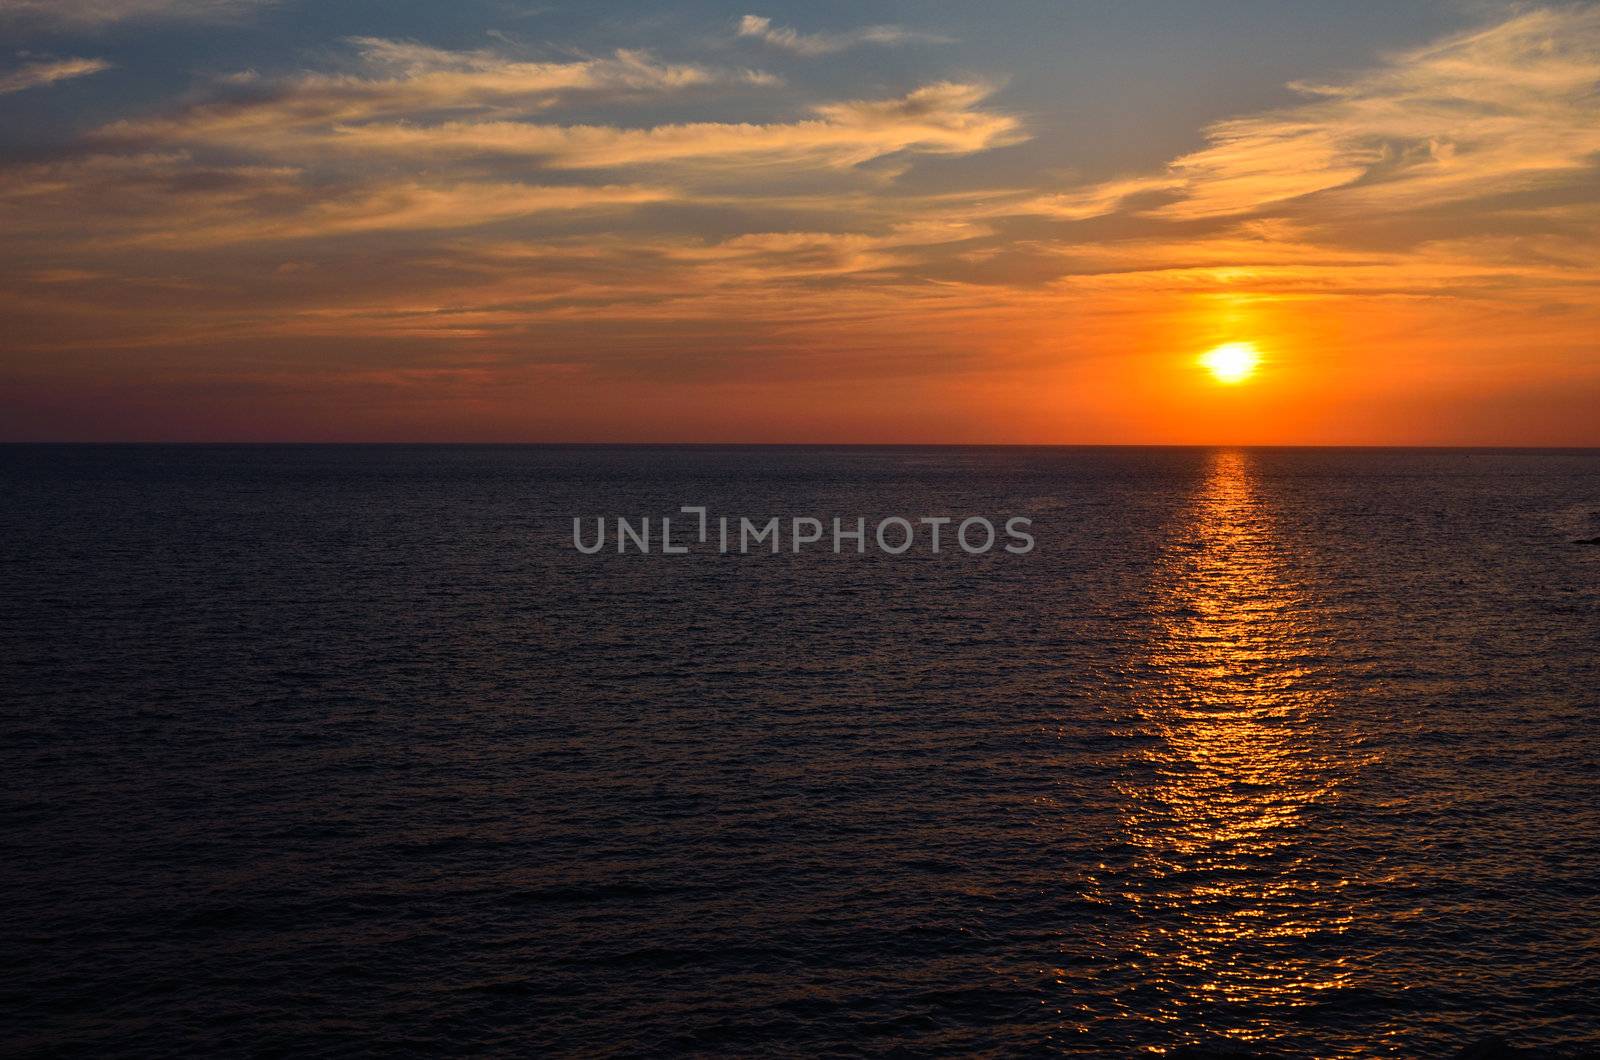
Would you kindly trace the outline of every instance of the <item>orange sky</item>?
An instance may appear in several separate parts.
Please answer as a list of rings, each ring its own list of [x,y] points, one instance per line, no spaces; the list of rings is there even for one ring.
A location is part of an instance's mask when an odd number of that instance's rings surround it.
[[[1199,123],[1146,165],[1106,167],[1104,139],[1067,144],[1015,71],[968,69],[956,34],[882,24],[807,33],[773,17],[716,24],[672,58],[641,48],[554,55],[504,33],[468,47],[381,36],[341,37],[276,71],[207,69],[181,91],[127,102],[53,97],[115,76],[133,60],[97,58],[126,24],[21,24],[57,45],[0,73],[0,105],[53,106],[72,120],[21,125],[0,168],[0,438],[15,440],[324,440],[1408,444],[1600,444],[1600,6],[1576,4],[1506,13],[1402,48],[1377,46],[1334,78],[1277,87],[1273,103]],[[1196,361],[1208,347],[1252,341],[1264,362],[1247,383],[1221,386]],[[893,83],[873,83],[859,56],[873,48],[899,56]],[[826,64],[854,54],[856,85],[831,93]],[[1078,166],[1024,166],[1028,151],[1072,152]]]

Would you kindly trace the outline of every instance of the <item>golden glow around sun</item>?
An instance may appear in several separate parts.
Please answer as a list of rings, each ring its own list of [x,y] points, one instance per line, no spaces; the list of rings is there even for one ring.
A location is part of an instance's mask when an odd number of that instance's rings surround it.
[[[1220,382],[1226,384],[1238,384],[1249,378],[1255,371],[1261,359],[1259,352],[1251,342],[1233,342],[1218,346],[1206,352],[1198,360]]]

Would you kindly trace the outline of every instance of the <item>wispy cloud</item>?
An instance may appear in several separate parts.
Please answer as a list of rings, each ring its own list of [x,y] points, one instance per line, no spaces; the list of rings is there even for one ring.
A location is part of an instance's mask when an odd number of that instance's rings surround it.
[[[25,20],[91,27],[126,21],[149,19],[182,19],[209,20],[236,17],[252,9],[272,4],[277,0],[0,0],[0,19],[8,17]]]
[[[993,90],[983,84],[938,82],[897,97],[813,104],[805,119],[767,122],[688,122],[639,127],[527,120],[578,96],[615,102],[720,86],[766,86],[773,80],[762,72],[660,62],[635,50],[562,62],[526,62],[492,50],[448,51],[406,41],[359,37],[353,41],[360,69],[350,73],[309,73],[273,80],[250,74],[223,79],[203,98],[169,114],[110,123],[91,137],[105,148],[221,147],[297,165],[312,155],[335,154],[353,162],[382,155],[421,160],[524,159],[550,169],[578,170],[650,165],[851,167],[891,154],[957,155],[978,152],[1024,139],[1018,118],[983,106]]]
[[[111,68],[112,64],[102,59],[69,58],[57,60],[39,61],[26,64],[11,72],[0,74],[0,95],[14,93],[63,81],[91,75]]]
[[[1295,86],[1307,101],[1288,108],[1222,122],[1207,130],[1208,147],[1175,160],[1171,171],[1185,191],[1164,213],[1180,219],[1259,212],[1318,193],[1328,207],[1370,210],[1390,206],[1412,212],[1422,207],[1595,180],[1600,136],[1600,7],[1536,11],[1397,56],[1384,67],[1342,84]]]
[[[351,42],[357,50],[358,70],[347,73],[308,73],[276,80],[248,73],[222,79],[204,100],[166,116],[115,123],[101,132],[100,140],[232,141],[269,149],[385,117],[417,121],[443,114],[477,114],[498,117],[535,113],[571,97],[612,98],[644,97],[716,85],[771,83],[771,77],[754,71],[715,69],[697,65],[660,63],[644,52],[620,50],[610,55],[559,62],[524,61],[491,50],[447,51],[409,42],[360,37]]]
[[[688,123],[636,129],[590,125],[567,125],[498,121],[345,125],[326,130],[326,144],[354,153],[391,152],[400,155],[527,157],[555,169],[591,169],[664,164],[738,165],[851,167],[898,152],[957,155],[975,153],[1021,140],[1023,135],[1017,118],[978,107],[990,92],[985,86],[940,83],[888,100],[849,101],[815,106],[813,119],[783,123]]]
[[[816,104],[799,120],[760,123],[692,122],[645,126],[562,124],[547,116],[570,100],[600,100],[611,106],[697,89],[763,86],[765,74],[659,61],[639,51],[554,62],[527,61],[493,50],[449,51],[407,40],[354,39],[355,69],[269,78],[251,73],[217,78],[186,104],[162,115],[118,121],[92,132],[62,158],[0,169],[0,217],[13,239],[51,247],[51,234],[93,231],[97,245],[191,248],[390,233],[458,231],[550,215],[629,210],[662,202],[693,202],[709,181],[723,201],[765,193],[765,184],[740,187],[749,166],[783,177],[806,171],[842,173],[884,155],[954,155],[978,152],[1023,138],[1017,118],[984,106],[991,90],[979,84],[936,83],[897,97]],[[593,170],[651,169],[649,177],[588,179]]]
[[[38,164],[13,170],[0,179],[0,220],[15,240],[33,237],[48,240],[67,225],[92,226],[96,243],[107,246],[193,247],[313,238],[335,238],[363,233],[465,229],[544,213],[626,208],[670,198],[667,190],[633,185],[561,186],[417,176],[394,179],[306,180],[304,171],[293,166],[200,164],[184,153],[145,153]]]
[[[864,45],[894,46],[915,43],[950,43],[948,38],[891,25],[869,26],[838,33],[803,33],[792,28],[774,25],[770,18],[746,13],[737,23],[737,36],[757,40],[768,45],[804,56],[815,56],[833,53]]]
[[[1096,226],[1098,241],[1086,242],[1069,229],[1058,239],[1034,239],[1030,252],[1062,261],[1064,285],[1183,293],[1205,288],[1272,296],[1447,298],[1514,303],[1533,299],[1569,312],[1594,304],[1600,219],[1600,7],[1536,10],[1391,57],[1380,66],[1336,83],[1298,86],[1302,103],[1219,122],[1205,130],[1206,146],[1176,159],[1162,171],[987,203],[981,215],[996,219],[1013,216]],[[996,251],[996,260],[1019,251],[1015,246]]]
[[[619,49],[607,56],[581,58],[563,62],[526,61],[493,49],[454,51],[407,41],[373,37],[357,37],[350,40],[368,69],[383,75],[376,83],[404,81],[442,88],[455,87],[464,102],[561,92],[660,92],[723,84],[778,84],[776,76],[747,69],[732,70],[693,64],[662,63],[643,50]],[[539,102],[550,102],[547,94]]]
[[[330,238],[376,232],[460,230],[548,213],[630,207],[670,198],[666,191],[638,186],[561,187],[481,182],[435,185],[406,181],[363,187],[324,196],[308,195],[304,188],[297,188],[304,206],[293,210],[271,209],[269,204],[257,203],[251,208],[226,208],[185,226],[149,229],[132,237],[131,244],[188,247],[312,238]]]

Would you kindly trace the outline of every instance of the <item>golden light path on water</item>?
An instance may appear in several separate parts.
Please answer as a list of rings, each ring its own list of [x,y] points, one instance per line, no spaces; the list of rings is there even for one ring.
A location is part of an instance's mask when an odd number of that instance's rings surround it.
[[[1114,944],[1137,965],[1145,1005],[1154,998],[1157,1019],[1172,1024],[1174,1041],[1221,1035],[1247,1041],[1270,1036],[1285,1007],[1313,1003],[1319,992],[1347,985],[1353,969],[1307,940],[1341,932],[1353,919],[1340,893],[1348,882],[1318,863],[1302,829],[1305,816],[1359,765],[1341,743],[1329,712],[1334,706],[1320,673],[1314,601],[1296,580],[1297,556],[1277,531],[1272,511],[1258,489],[1247,452],[1219,451],[1192,505],[1187,531],[1176,540],[1156,578],[1154,622],[1134,709],[1144,742],[1120,792],[1124,834],[1137,853],[1130,872],[1101,880],[1131,912],[1131,932]]]

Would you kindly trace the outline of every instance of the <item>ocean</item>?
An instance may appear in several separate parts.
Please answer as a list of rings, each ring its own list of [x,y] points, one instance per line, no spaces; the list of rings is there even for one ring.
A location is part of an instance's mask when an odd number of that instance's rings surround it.
[[[1449,1056],[1486,1036],[1573,1054],[1600,1043],[1600,546],[1578,543],[1600,532],[1600,450],[435,446],[14,446],[0,448],[0,1050],[14,1056],[458,1054],[593,1055],[1131,1055],[1230,1048],[1258,1056]],[[868,547],[725,550],[695,540],[685,553],[576,549],[574,528],[672,517],[675,535],[694,528],[687,506],[718,516],[865,520]],[[869,535],[885,517],[1028,518],[1032,549],[883,551]]]

